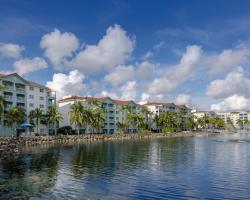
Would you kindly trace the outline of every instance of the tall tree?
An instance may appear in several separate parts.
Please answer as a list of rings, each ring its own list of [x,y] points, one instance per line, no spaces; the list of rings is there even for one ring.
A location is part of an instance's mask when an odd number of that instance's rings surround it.
[[[15,107],[8,110],[8,111],[6,115],[7,125],[13,129],[13,133],[15,136],[15,131],[25,119],[26,115],[24,109],[23,109],[19,107]]]
[[[142,108],[142,110],[140,112],[143,116],[145,120],[145,127],[143,127],[147,130],[151,130],[152,121],[150,120],[153,114],[153,112],[152,112],[146,108]]]
[[[95,133],[100,133],[102,128],[104,127],[104,125],[106,114],[106,110],[103,106],[101,101],[95,100],[93,100],[88,103],[92,106],[86,109],[86,117],[88,118],[88,122],[89,124],[92,128]]]
[[[76,102],[72,105],[71,104],[69,115],[70,119],[70,123],[75,125],[77,129],[78,137],[80,133],[80,127],[84,125],[85,123],[86,125],[85,120],[86,120],[84,107],[82,103],[83,102],[78,101]]]
[[[240,129],[241,128],[242,129],[244,125],[244,121],[241,119],[237,119],[237,122],[236,122]]]
[[[35,108],[35,109],[30,111],[29,117],[31,120],[35,120],[35,122],[37,130],[37,134],[40,135],[39,127],[41,120],[42,118],[43,120],[44,112],[41,108]]]
[[[57,133],[57,128],[60,122],[60,120],[61,122],[63,118],[61,113],[58,110],[56,105],[53,105],[49,107],[47,114],[47,119],[48,123],[52,125],[54,132],[55,136]]]

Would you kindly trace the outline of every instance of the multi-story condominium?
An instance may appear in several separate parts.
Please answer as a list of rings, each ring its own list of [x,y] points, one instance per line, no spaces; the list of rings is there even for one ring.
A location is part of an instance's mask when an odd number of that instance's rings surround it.
[[[217,112],[216,115],[217,116],[222,119],[226,124],[229,118],[230,119],[231,119],[231,115],[230,112]]]
[[[146,107],[147,109],[153,113],[153,116],[157,115],[158,116],[162,113],[168,111],[176,111],[178,110],[177,106],[173,103],[163,102],[145,102],[147,103],[142,103],[142,106]]]
[[[239,119],[243,121],[243,123],[248,120],[249,122],[250,118],[250,111],[234,111],[232,112],[217,112],[216,115],[222,119],[225,121],[223,122],[227,122],[228,119],[231,119],[232,122],[235,127],[239,128],[238,119],[239,121]]]
[[[4,86],[4,89],[1,95],[4,97],[4,112],[0,124],[0,135],[9,135],[13,134],[11,129],[7,126],[5,116],[9,109],[17,106],[24,109],[27,116],[29,115],[30,111],[36,108],[40,108],[47,112],[49,105],[50,107],[54,101],[55,103],[55,96],[53,92],[48,88],[42,85],[26,80],[20,76],[16,73],[15,73],[5,75],[0,73],[0,84]],[[48,132],[46,125],[40,125],[39,129],[42,134]]]
[[[133,101],[128,101],[114,100],[109,97],[99,97],[101,98],[89,97],[72,96],[68,97],[65,97],[59,101],[59,111],[62,115],[64,120],[60,123],[60,127],[67,126],[71,126],[75,129],[74,124],[70,124],[69,114],[71,105],[72,105],[77,101],[83,102],[82,103],[85,108],[96,107],[91,102],[96,101],[100,103],[103,109],[104,107],[105,111],[105,119],[104,126],[101,132],[111,134],[119,131],[117,127],[117,122],[125,122],[127,115],[126,107],[130,107],[132,110],[132,112],[138,112],[140,108],[140,106]],[[85,126],[81,127],[81,133],[93,133],[93,128],[85,125]],[[130,126],[127,131],[130,132],[134,132],[136,131],[136,127]]]
[[[207,110],[195,110],[197,109],[193,110],[190,112],[194,115],[195,119],[196,120],[204,117],[205,115],[209,117],[215,117],[216,115],[217,114],[213,111]]]

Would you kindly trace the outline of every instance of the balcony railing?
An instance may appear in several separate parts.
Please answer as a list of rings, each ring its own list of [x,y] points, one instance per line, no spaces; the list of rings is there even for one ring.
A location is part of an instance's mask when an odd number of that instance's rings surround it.
[[[4,99],[7,101],[12,101],[12,96],[6,95],[5,94]]]
[[[21,97],[17,97],[17,101],[20,102],[25,102],[25,98]]]
[[[12,105],[7,105],[3,108],[6,110],[8,110],[12,108]]]
[[[16,92],[19,92],[24,93],[25,91],[25,89],[23,88],[16,88]]]
[[[13,91],[14,89],[14,87],[13,86],[9,86],[5,85],[4,88],[4,90],[9,91]]]

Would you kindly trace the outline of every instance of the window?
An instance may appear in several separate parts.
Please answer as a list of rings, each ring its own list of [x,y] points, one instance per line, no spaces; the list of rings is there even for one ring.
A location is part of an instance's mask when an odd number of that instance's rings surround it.
[[[42,104],[40,104],[40,108],[44,108],[44,105]]]
[[[44,100],[44,97],[40,96],[40,100]]]
[[[34,90],[34,87],[31,86],[29,87],[31,92],[32,91]]]
[[[34,95],[29,95],[30,100],[31,99],[34,99]]]
[[[40,92],[43,93],[44,91],[44,89],[40,88]]]
[[[34,104],[32,103],[29,104],[30,107],[34,107]]]

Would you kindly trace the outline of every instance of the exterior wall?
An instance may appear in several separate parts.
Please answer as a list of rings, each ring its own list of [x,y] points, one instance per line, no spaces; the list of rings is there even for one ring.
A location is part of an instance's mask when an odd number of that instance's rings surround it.
[[[51,96],[51,91],[47,88],[41,85],[32,82],[32,86],[30,82],[23,79],[23,78],[16,74],[12,74],[10,75],[4,75],[0,76],[0,83],[4,86],[4,90],[1,95],[3,95],[5,100],[4,107],[4,113],[6,114],[9,109],[18,106],[24,109],[26,113],[27,117],[29,115],[30,111],[36,108],[42,107],[42,108],[46,113],[48,109],[48,106],[52,105],[52,101],[55,101],[55,97]],[[10,128],[6,126],[6,123],[4,117],[2,117],[2,121],[0,125],[0,135],[11,135],[14,133],[13,132]],[[40,128],[40,133],[44,133],[48,132],[47,127],[44,125],[40,125],[39,130]],[[43,89],[44,91],[42,94],[39,89]],[[30,90],[30,87],[34,87],[33,88],[33,90]],[[34,98],[29,98],[32,96]],[[42,105],[44,106],[39,106]]]
[[[130,106],[134,107],[134,112],[136,112],[138,108],[137,104],[133,103],[133,102],[126,104],[121,104],[117,103],[111,99],[110,98],[106,98],[101,100],[102,106],[106,111],[105,115],[105,119],[104,126],[102,132],[105,133],[109,134],[116,133],[120,130],[117,129],[116,123],[119,122],[123,122],[125,121],[127,116],[126,112],[122,110],[122,106],[127,105],[125,106]],[[74,124],[70,124],[69,115],[71,105],[76,101],[81,101],[84,107],[88,108],[94,106],[90,104],[90,100],[84,100],[86,99],[77,100],[71,99],[71,100],[64,102],[63,100],[59,102],[59,111],[62,115],[64,119],[63,120],[60,124],[60,127],[65,126],[70,126],[74,129],[76,128]],[[85,127],[81,127],[81,132],[86,133],[91,133],[94,131],[89,127],[83,126]],[[136,131],[136,127],[129,127],[129,132],[134,132]]]

